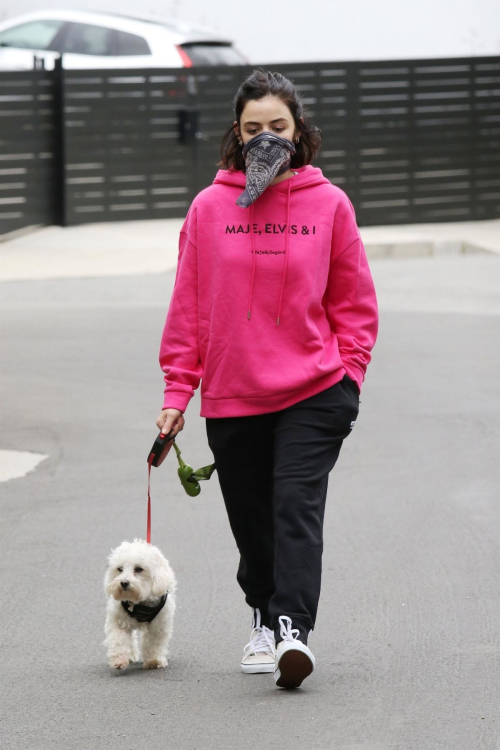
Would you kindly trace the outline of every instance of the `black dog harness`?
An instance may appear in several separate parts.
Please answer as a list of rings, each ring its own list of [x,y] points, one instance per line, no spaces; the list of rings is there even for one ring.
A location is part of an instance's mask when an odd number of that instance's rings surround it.
[[[121,601],[122,606],[129,616],[135,619],[139,622],[144,622],[151,623],[164,606],[168,596],[168,592],[166,592],[155,606],[149,606],[141,602],[134,604],[128,601]]]

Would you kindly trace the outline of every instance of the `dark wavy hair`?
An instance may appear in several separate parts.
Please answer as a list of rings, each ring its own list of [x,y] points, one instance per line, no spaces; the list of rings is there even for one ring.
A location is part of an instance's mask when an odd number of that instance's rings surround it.
[[[278,97],[287,105],[291,113],[295,124],[296,130],[300,132],[300,139],[296,145],[296,152],[291,158],[290,168],[295,168],[310,164],[320,150],[322,143],[321,130],[310,123],[309,118],[305,115],[302,102],[292,82],[282,74],[278,72],[273,72],[258,66],[241,84],[233,100],[234,118],[240,127],[241,114],[248,100],[257,100],[269,95]],[[245,171],[245,162],[242,153],[243,146],[239,142],[232,124],[223,135],[220,153],[222,158],[216,165],[222,168]],[[300,121],[299,117],[303,117],[304,123]]]

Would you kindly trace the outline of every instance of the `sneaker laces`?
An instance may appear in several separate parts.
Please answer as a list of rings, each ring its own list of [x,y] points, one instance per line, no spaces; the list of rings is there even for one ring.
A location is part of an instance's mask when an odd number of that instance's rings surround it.
[[[245,645],[243,653],[248,654],[260,652],[266,652],[270,651],[274,656],[275,652],[274,632],[265,625],[261,626],[260,623],[260,609],[255,609],[255,617],[252,615],[252,627],[251,638],[248,644]]]
[[[297,639],[298,635],[300,634],[300,630],[291,628],[292,621],[290,617],[286,616],[279,616],[280,630],[280,634],[283,640],[292,640]],[[286,626],[284,621],[287,621]]]

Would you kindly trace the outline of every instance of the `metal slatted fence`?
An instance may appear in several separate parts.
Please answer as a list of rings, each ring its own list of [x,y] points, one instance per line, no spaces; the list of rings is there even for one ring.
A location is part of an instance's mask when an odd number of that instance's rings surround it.
[[[124,70],[64,70],[59,64],[54,71],[0,72],[0,234],[31,224],[59,223],[63,225],[119,220],[184,217],[195,194],[211,183],[217,170],[222,133],[233,121],[232,100],[238,87],[255,66],[237,66]],[[500,216],[500,56],[471,58],[282,64],[265,66],[288,75],[300,93],[306,113],[322,131],[323,145],[315,163],[332,182],[345,190],[354,204],[359,225],[372,225],[484,219]]]

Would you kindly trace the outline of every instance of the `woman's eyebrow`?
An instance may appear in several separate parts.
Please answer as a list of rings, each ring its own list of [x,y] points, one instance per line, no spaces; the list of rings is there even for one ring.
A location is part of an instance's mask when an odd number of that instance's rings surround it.
[[[283,117],[279,117],[271,121],[271,124],[274,123],[281,121],[283,121],[287,122],[287,119]],[[261,123],[253,121],[245,121],[244,125],[260,125]]]

